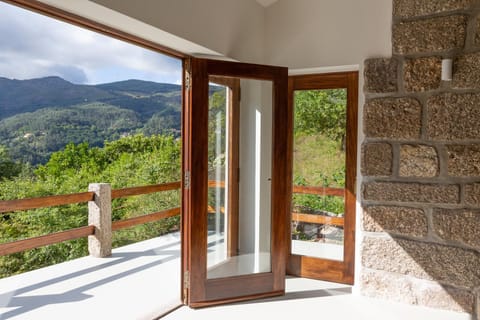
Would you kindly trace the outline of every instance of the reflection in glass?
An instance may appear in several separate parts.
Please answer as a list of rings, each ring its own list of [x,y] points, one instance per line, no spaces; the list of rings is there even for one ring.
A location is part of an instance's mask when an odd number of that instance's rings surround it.
[[[270,82],[254,80],[242,80],[230,78],[211,77],[209,105],[208,146],[209,185],[208,200],[208,231],[207,278],[217,278],[271,271],[270,242],[271,219],[270,208],[272,127],[271,123],[272,95],[272,86]],[[241,86],[242,98],[240,102],[238,95]]]
[[[295,91],[294,98],[294,184],[292,226],[292,254],[343,261],[344,233],[343,224],[344,220],[345,156],[346,110],[347,89],[325,89],[323,90],[303,90]]]

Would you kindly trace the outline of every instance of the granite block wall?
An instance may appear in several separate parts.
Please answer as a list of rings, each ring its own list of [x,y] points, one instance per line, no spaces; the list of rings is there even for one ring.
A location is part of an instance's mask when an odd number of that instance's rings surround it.
[[[393,0],[392,57],[366,59],[364,71],[364,91],[366,98],[363,117],[365,138],[362,145],[361,169],[362,179],[362,208],[361,290],[364,295],[433,307],[471,313],[474,319],[479,319],[480,304],[480,0]],[[453,59],[453,81],[441,81],[442,60],[446,58]]]

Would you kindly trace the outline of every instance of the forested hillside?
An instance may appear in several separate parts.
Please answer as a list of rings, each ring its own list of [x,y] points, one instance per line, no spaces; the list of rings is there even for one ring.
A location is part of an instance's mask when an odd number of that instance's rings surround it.
[[[77,144],[86,141],[93,146],[102,146],[105,140],[117,140],[122,136],[142,128],[143,124],[136,112],[101,103],[93,103],[91,104],[79,105],[66,108],[48,108],[40,109],[34,112],[20,114],[0,121],[0,144],[8,148],[12,158],[35,165],[45,163],[52,152],[62,149],[68,142]]]
[[[25,80],[11,80],[0,77],[0,144],[8,149],[11,157],[15,160],[34,165],[45,163],[53,152],[60,150],[69,143],[87,142],[92,146],[102,146],[104,141],[113,141],[125,136],[142,133],[148,135],[161,133],[179,136],[180,130],[181,98],[181,85],[166,84],[137,80],[132,80],[96,85],[76,85],[55,76],[37,79]]]

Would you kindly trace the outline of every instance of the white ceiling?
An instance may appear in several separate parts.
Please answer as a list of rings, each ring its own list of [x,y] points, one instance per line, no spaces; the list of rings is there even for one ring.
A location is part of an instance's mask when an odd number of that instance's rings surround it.
[[[267,7],[278,1],[279,0],[256,0],[258,3],[264,7]]]

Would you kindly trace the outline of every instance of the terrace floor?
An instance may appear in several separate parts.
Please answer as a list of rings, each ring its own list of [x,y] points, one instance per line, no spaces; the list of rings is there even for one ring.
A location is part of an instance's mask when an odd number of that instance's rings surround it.
[[[0,280],[0,319],[154,319],[167,311],[180,305],[180,238],[178,233],[168,235],[115,249],[112,256],[108,258],[97,258],[85,257]],[[438,310],[367,298],[352,294],[350,286],[321,281],[289,277],[287,281],[287,294],[282,297],[245,302],[194,310],[187,307],[182,307],[166,315],[163,319],[170,320],[206,319],[257,319],[261,316],[279,319],[337,319],[394,320],[398,319],[421,320],[427,319],[444,320],[471,320],[470,316],[466,314]]]
[[[3,279],[0,279],[0,319],[106,319],[129,319],[154,319],[166,311],[181,304],[180,299],[180,234],[174,233],[160,237],[114,249],[111,257],[105,258],[85,257]]]

